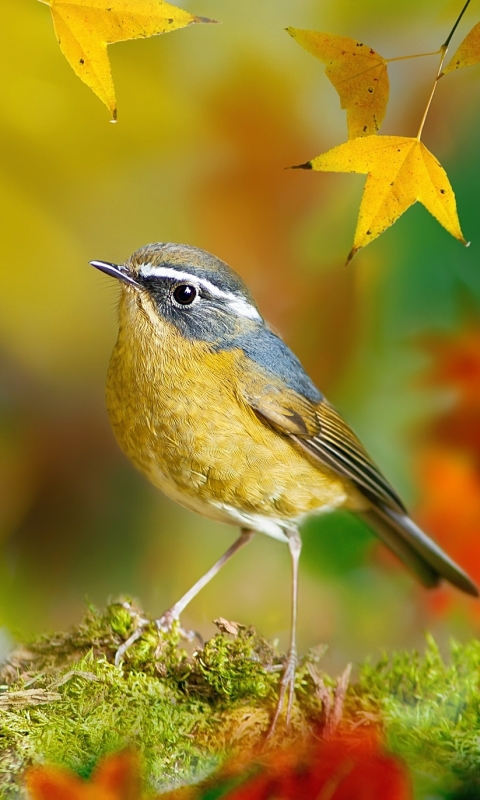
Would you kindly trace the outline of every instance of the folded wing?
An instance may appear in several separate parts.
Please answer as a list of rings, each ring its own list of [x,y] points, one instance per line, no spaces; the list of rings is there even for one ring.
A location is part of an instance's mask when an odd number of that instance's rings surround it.
[[[372,460],[354,433],[336,410],[323,398],[316,403],[295,391],[292,386],[278,381],[278,375],[259,372],[258,362],[253,369],[245,372],[244,397],[259,418],[283,435],[287,436],[320,464],[327,466],[341,476],[349,479],[370,502],[369,509],[358,513],[379,537],[416,576],[427,587],[436,586],[442,578],[468,594],[478,596],[478,589],[462,569],[451,560],[432,539],[425,534],[410,518],[400,498]],[[285,359],[296,358],[282,341]],[[296,369],[299,362],[295,359]]]

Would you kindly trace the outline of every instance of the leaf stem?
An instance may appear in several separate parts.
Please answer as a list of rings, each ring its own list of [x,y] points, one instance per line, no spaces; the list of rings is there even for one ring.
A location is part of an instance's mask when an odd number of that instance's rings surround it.
[[[439,78],[441,74],[443,65],[447,52],[449,44],[471,0],[466,0],[466,1],[460,13],[445,42],[441,47],[439,51],[441,55],[440,63],[437,72],[427,104],[422,118],[416,138],[420,140],[425,122],[433,99]]]
[[[450,42],[463,16],[467,8],[470,3],[470,0],[466,0],[465,4],[460,13],[456,21],[445,42],[443,46],[446,48],[448,48]]]
[[[429,56],[438,54],[441,52],[441,48],[436,51],[425,53],[409,55],[383,59],[388,63],[396,61],[412,59],[416,58]]]
[[[446,45],[442,45],[440,50],[441,54],[441,57],[439,65],[432,88],[419,128],[416,138],[420,140],[423,129],[433,98],[436,89],[439,76],[442,70],[442,68],[448,48]]]

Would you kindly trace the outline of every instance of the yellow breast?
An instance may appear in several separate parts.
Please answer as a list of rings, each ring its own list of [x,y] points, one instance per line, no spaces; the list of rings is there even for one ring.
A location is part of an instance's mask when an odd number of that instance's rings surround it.
[[[206,343],[188,341],[169,323],[156,324],[154,334],[149,316],[136,317],[133,325],[129,315],[125,315],[111,359],[107,382],[107,406],[112,426],[120,446],[137,467],[157,486],[167,494],[188,507],[212,517],[238,522],[232,511],[287,521],[297,519],[307,513],[343,504],[351,489],[348,483],[326,468],[319,467],[290,441],[260,421],[241,396],[239,385],[241,378],[238,350],[211,353]]]

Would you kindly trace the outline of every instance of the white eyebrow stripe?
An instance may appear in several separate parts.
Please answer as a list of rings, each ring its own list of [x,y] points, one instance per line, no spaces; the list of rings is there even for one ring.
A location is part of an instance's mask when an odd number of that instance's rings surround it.
[[[178,279],[191,281],[202,286],[206,289],[213,295],[231,301],[227,304],[237,315],[260,320],[262,319],[256,308],[245,299],[231,292],[226,292],[220,289],[207,279],[190,273],[163,266],[155,266],[150,263],[140,265],[138,271],[144,277],[152,276]]]
[[[229,307],[238,315],[253,319],[261,320],[262,319],[256,308],[249,303],[245,300],[237,297],[229,303],[228,302]]]
[[[163,266],[154,266],[150,263],[140,265],[139,269],[139,273],[145,277],[153,276],[158,277],[172,278],[180,280],[188,280],[201,285],[215,295],[218,296],[226,297],[226,294],[220,290],[208,280],[186,272]]]

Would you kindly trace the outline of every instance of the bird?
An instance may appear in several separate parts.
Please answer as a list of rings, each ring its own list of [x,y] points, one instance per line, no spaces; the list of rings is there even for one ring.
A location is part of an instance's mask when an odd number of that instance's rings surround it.
[[[140,248],[122,264],[91,260],[91,265],[117,280],[121,288],[118,311],[119,329],[107,372],[106,405],[115,437],[127,457],[163,493],[192,511],[240,528],[239,536],[223,555],[157,622],[159,630],[167,630],[177,621],[187,604],[256,533],[262,533],[288,544],[292,568],[290,641],[269,733],[270,737],[286,704],[286,723],[290,720],[295,686],[298,568],[301,549],[300,527],[308,516],[343,507],[360,517],[427,589],[437,586],[442,578],[468,595],[478,596],[478,589],[468,575],[411,519],[403,503],[347,423],[314,384],[293,352],[265,321],[244,281],[222,260],[195,246],[160,241]],[[142,632],[143,619],[134,633],[118,648],[116,664]]]

